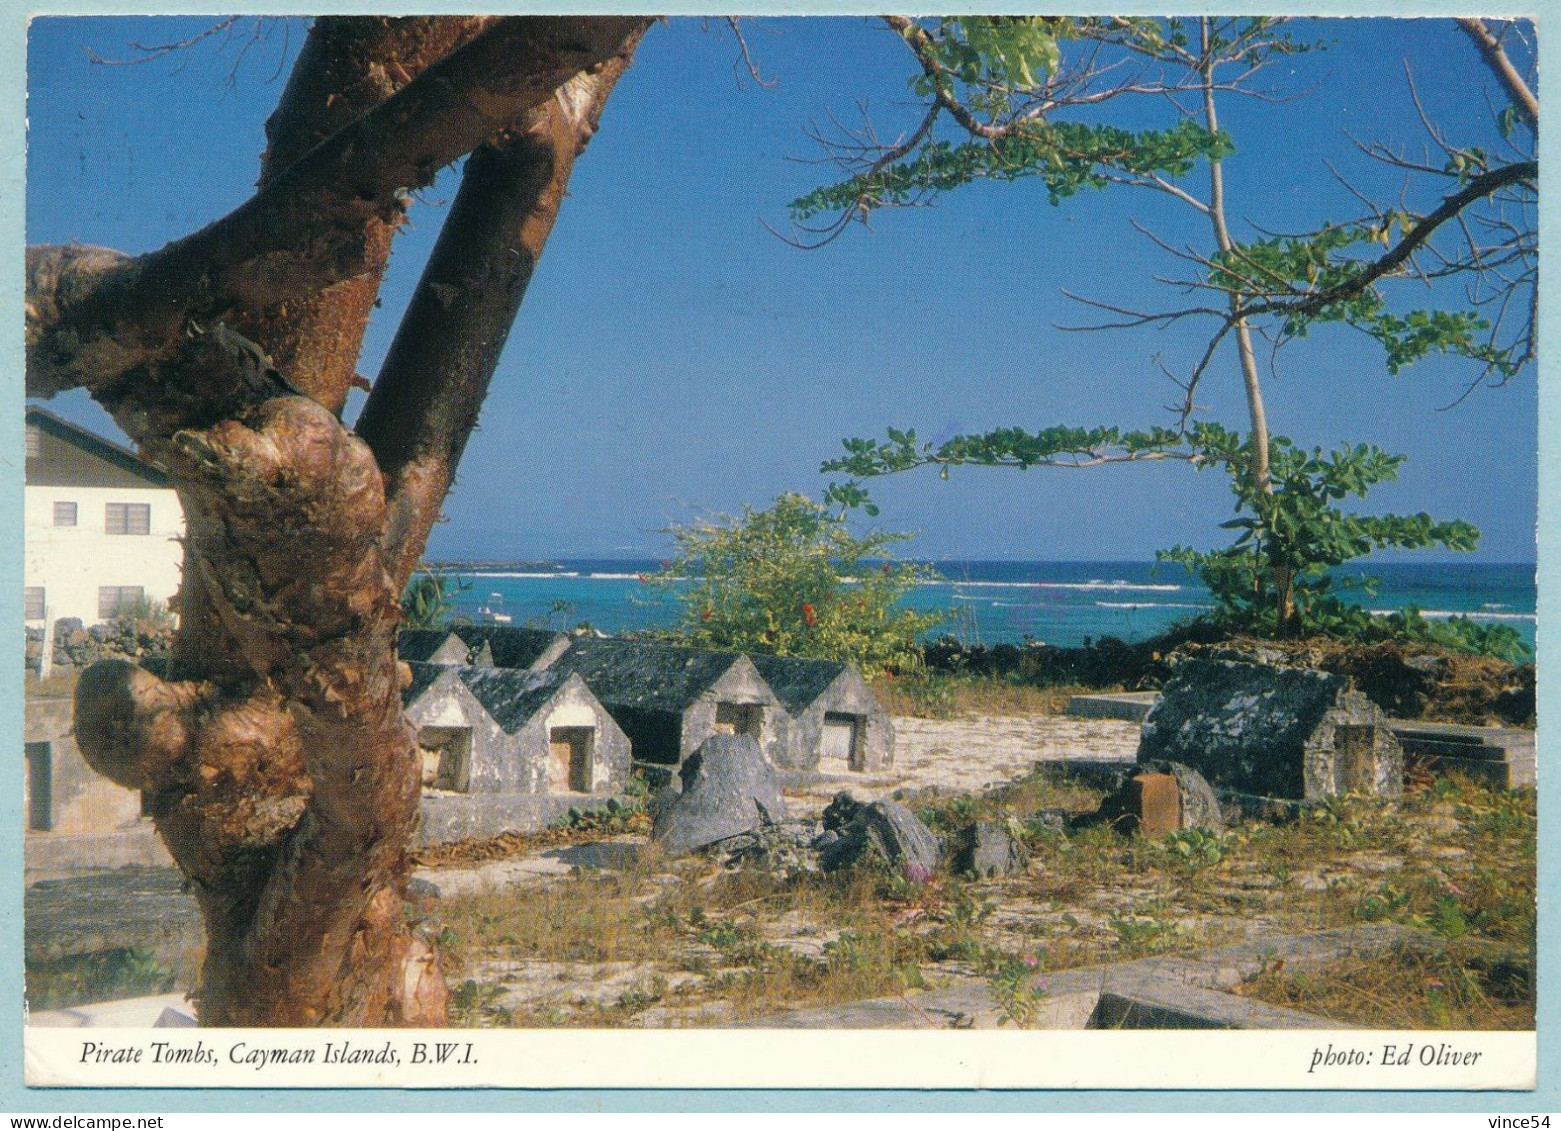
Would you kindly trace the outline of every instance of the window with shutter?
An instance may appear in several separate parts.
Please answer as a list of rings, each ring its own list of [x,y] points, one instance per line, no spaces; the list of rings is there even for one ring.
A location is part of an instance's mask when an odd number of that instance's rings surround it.
[[[110,503],[106,505],[105,532],[110,535],[148,535],[150,531],[150,504]]]

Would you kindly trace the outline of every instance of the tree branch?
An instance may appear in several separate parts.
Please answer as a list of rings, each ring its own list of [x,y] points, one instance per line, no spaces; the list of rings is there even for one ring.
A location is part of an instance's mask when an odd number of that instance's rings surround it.
[[[262,190],[314,147],[408,85],[427,68],[489,27],[494,17],[397,17],[321,17],[314,22],[279,104],[266,123],[267,144],[258,185]],[[387,217],[369,217],[364,234],[364,262],[361,272],[317,292],[295,294],[279,307],[242,313],[232,320],[236,329],[264,347],[274,363],[301,391],[339,414],[354,383],[362,339],[389,259],[392,240],[404,218],[402,208]]]
[[[1498,39],[1493,35],[1481,18],[1460,18],[1457,22],[1475,44],[1487,65],[1506,88],[1509,97],[1529,125],[1537,131],[1539,118],[1539,103],[1537,97],[1520,75]]]
[[[592,71],[575,76],[507,142],[477,149],[466,165],[460,189],[356,428],[374,454],[387,483],[391,509],[382,540],[395,578],[403,584],[418,561],[479,412],[515,316],[564,199],[574,163],[594,135],[607,97],[629,65],[646,23],[624,39],[619,54]]]
[[[429,69],[400,92],[314,148],[238,209],[201,231],[136,260],[124,259],[89,276],[76,261],[67,292],[49,296],[55,320],[28,323],[28,391],[42,397],[77,386],[94,389],[115,383],[131,368],[161,360],[191,315],[214,320],[237,310],[266,309],[303,290],[317,290],[365,270],[365,224],[375,217],[392,218],[399,212],[396,193],[429,183],[440,168],[514,124],[572,76],[611,57],[643,20],[635,17],[523,17],[503,20]],[[29,293],[29,310],[44,311],[46,298]]]
[[[1248,318],[1271,314],[1306,317],[1312,316],[1332,305],[1355,296],[1405,263],[1431,236],[1438,228],[1461,213],[1466,207],[1506,186],[1521,183],[1534,183],[1538,175],[1538,161],[1526,161],[1507,165],[1472,178],[1463,189],[1445,198],[1440,206],[1417,221],[1392,249],[1346,280],[1302,299],[1253,303],[1242,312]]]

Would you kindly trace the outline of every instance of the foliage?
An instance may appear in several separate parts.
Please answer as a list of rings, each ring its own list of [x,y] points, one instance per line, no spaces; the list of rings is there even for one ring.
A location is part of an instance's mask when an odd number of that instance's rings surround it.
[[[1259,89],[1257,77],[1266,67],[1326,46],[1294,36],[1284,19],[1243,17],[1210,19],[1009,17],[920,19],[885,17],[918,66],[907,82],[920,103],[921,123],[892,142],[893,132],[869,122],[838,137],[816,135],[830,163],[847,175],[793,200],[788,208],[799,232],[829,240],[880,209],[923,205],[971,182],[1041,179],[1054,206],[1084,190],[1127,185],[1177,197],[1224,228],[1220,191],[1201,199],[1190,178],[1201,164],[1213,170],[1236,149],[1212,111],[1216,94],[1277,98],[1282,88]],[[1507,381],[1532,360],[1537,170],[1532,149],[1534,120],[1522,102],[1529,93],[1515,68],[1503,83],[1508,102],[1491,110],[1503,152],[1454,142],[1421,113],[1434,158],[1408,159],[1396,146],[1357,142],[1366,159],[1431,190],[1424,210],[1412,209],[1413,192],[1382,205],[1347,183],[1366,207],[1364,215],[1243,242],[1221,231],[1216,252],[1205,256],[1160,240],[1161,246],[1197,268],[1195,277],[1166,282],[1229,296],[1230,304],[1160,312],[1127,311],[1107,303],[1094,304],[1129,319],[1121,325],[1164,323],[1192,315],[1218,320],[1212,345],[1237,324],[1271,318],[1276,345],[1305,335],[1312,323],[1345,322],[1381,342],[1392,373],[1432,353],[1457,354],[1479,363],[1481,376]],[[1431,285],[1433,306],[1392,310],[1384,288],[1408,278]],[[1137,126],[1163,112],[1165,125],[1126,129],[1111,120],[1118,110]],[[1203,121],[1177,98],[1204,100]],[[1463,278],[1468,288],[1435,288],[1447,278]],[[1523,35],[1507,36],[1510,25],[1499,36],[1518,50]],[[1190,377],[1195,385],[1208,356]]]
[[[646,806],[646,794],[643,777],[633,777],[630,784],[639,783],[639,787],[632,792],[626,792],[626,800],[622,802],[615,798],[609,798],[603,806],[595,808],[570,807],[560,824],[562,828],[575,832],[601,835],[648,834],[652,821]]]
[[[1215,287],[1257,303],[1283,298],[1337,294],[1336,301],[1280,305],[1276,344],[1306,336],[1312,324],[1345,323],[1376,339],[1386,351],[1386,370],[1392,375],[1433,353],[1460,356],[1479,362],[1485,370],[1503,380],[1515,376],[1527,361],[1525,341],[1513,339],[1500,346],[1491,339],[1492,321],[1476,310],[1417,309],[1395,314],[1378,280],[1364,282],[1380,247],[1391,247],[1395,230],[1408,236],[1423,219],[1404,210],[1392,209],[1364,220],[1324,225],[1313,234],[1267,238],[1239,244],[1212,257],[1206,281]]]
[[[1216,599],[1216,616],[1234,629],[1270,635],[1286,635],[1311,630],[1343,635],[1358,634],[1370,613],[1333,595],[1331,569],[1381,549],[1413,550],[1439,546],[1455,550],[1474,550],[1479,531],[1463,520],[1438,522],[1429,515],[1362,515],[1344,511],[1337,504],[1352,495],[1363,499],[1374,485],[1393,480],[1404,458],[1361,443],[1330,452],[1301,450],[1283,436],[1270,440],[1271,491],[1258,490],[1247,474],[1252,456],[1249,443],[1221,428],[1206,426],[1197,431],[1198,468],[1219,467],[1227,472],[1239,516],[1221,525],[1238,533],[1230,546],[1209,553],[1180,546],[1158,553],[1159,560],[1179,562],[1199,577]]]
[[[402,605],[406,627],[413,629],[440,628],[451,623],[459,595],[469,590],[472,585],[433,569],[428,569],[413,575],[403,596]]]
[[[742,649],[777,655],[851,660],[870,676],[890,668],[910,669],[917,664],[916,638],[937,625],[943,617],[896,607],[928,571],[918,566],[888,561],[888,551],[910,535],[879,532],[856,538],[841,516],[801,494],[784,494],[766,510],[745,509],[742,517],[672,529],[678,554],[656,579],[683,603],[682,637],[696,647]]]
[[[132,599],[120,601],[110,625],[116,635],[161,638],[171,634],[177,626],[176,620],[166,601],[155,601],[143,595]]]
[[[857,207],[902,206],[977,180],[1011,181],[1033,176],[1042,177],[1053,206],[1086,189],[1103,189],[1111,183],[1110,172],[1119,171],[1139,176],[1162,175],[1177,177],[1190,173],[1200,158],[1218,158],[1234,151],[1228,135],[1207,130],[1188,118],[1165,130],[1128,131],[1111,125],[1074,122],[1034,123],[998,141],[974,140],[961,143],[939,140],[926,143],[914,157],[842,183],[822,187],[790,203],[792,214],[797,220],[809,220],[819,214]]]
[[[1217,865],[1225,859],[1230,846],[1229,841],[1222,835],[1200,828],[1190,828],[1175,831],[1167,835],[1161,843],[1161,847],[1171,860],[1190,872]]]
[[[123,947],[28,963],[26,970],[27,1001],[31,1009],[58,1009],[87,1003],[170,992],[174,987],[175,975],[159,961],[153,951],[143,947]]]
[[[1019,468],[1181,459],[1201,470],[1214,468],[1227,472],[1238,516],[1222,525],[1236,534],[1230,546],[1209,553],[1181,546],[1160,552],[1159,559],[1183,564],[1209,588],[1217,603],[1214,617],[1225,629],[1273,636],[1311,630],[1358,637],[1370,631],[1370,613],[1333,595],[1330,569],[1382,549],[1410,550],[1439,546],[1456,550],[1473,550],[1479,531],[1462,520],[1439,522],[1428,515],[1363,515],[1344,511],[1338,504],[1352,496],[1364,498],[1375,485],[1393,480],[1405,458],[1362,443],[1328,452],[1301,449],[1284,437],[1270,438],[1270,491],[1261,490],[1249,476],[1253,456],[1250,439],[1212,423],[1195,423],[1185,430],[1054,427],[1031,432],[1016,427],[951,438],[938,445],[918,441],[914,430],[889,429],[887,442],[847,438],[844,457],[823,463],[823,472],[843,471],[859,478],[830,485],[825,498],[846,507],[871,505],[860,479],[936,465],[945,477],[952,466],[969,465]],[[1472,639],[1466,627],[1444,630],[1444,638]],[[1489,636],[1494,647],[1508,642],[1502,633]]]
[[[1411,606],[1382,618],[1373,618],[1363,634],[1368,639],[1379,633],[1389,639],[1426,642],[1468,654],[1493,657],[1517,664],[1533,660],[1533,652],[1519,632],[1506,624],[1483,624],[1468,617],[1456,616],[1441,620],[1426,619],[1417,607]]]
[[[987,977],[988,985],[999,1010],[999,1026],[1011,1022],[1018,1028],[1029,1028],[1038,1018],[1041,1004],[1048,996],[1047,981],[1038,977],[1044,958],[1044,951],[1037,951],[1034,957],[1003,955],[995,961]]]

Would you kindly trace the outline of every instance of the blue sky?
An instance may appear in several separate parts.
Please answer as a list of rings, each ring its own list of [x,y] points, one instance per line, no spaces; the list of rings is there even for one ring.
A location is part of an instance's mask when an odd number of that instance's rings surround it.
[[[766,502],[785,489],[821,493],[820,461],[838,453],[840,437],[913,426],[928,438],[1010,424],[1169,423],[1162,407],[1177,395],[1154,361],[1185,369],[1205,339],[1197,330],[1063,334],[1055,326],[1089,318],[1061,288],[1128,305],[1165,307],[1182,301],[1151,279],[1177,267],[1128,223],[1134,218],[1168,240],[1208,246],[1204,223],[1162,198],[1122,191],[1078,196],[1052,208],[1038,183],[973,186],[927,209],[885,214],[821,251],[798,252],[760,224],[784,224],[786,202],[828,178],[803,127],[853,115],[864,96],[885,133],[908,125],[908,55],[892,36],[866,19],[746,20],[747,40],[772,87],[758,87],[736,65],[736,43],[720,24],[681,19],[653,29],[608,107],[532,285],[430,552],[433,556],[546,557],[661,554],[666,526]],[[86,52],[128,57],[130,43],[178,40],[207,21],[57,18],[33,22],[29,47],[28,242],[98,242],[130,252],[148,251],[225,213],[251,193],[268,114],[304,28],[277,26],[236,65],[237,42],[133,66],[91,65]],[[1322,161],[1391,198],[1398,186],[1355,152],[1348,136],[1422,146],[1404,77],[1406,59],[1428,113],[1461,142],[1493,145],[1494,82],[1450,21],[1309,20],[1298,33],[1330,44],[1275,71],[1272,82],[1309,93],[1283,103],[1226,101],[1221,115],[1239,150],[1227,163],[1232,221],[1292,231],[1356,211]],[[1471,519],[1485,531],[1481,559],[1532,560],[1536,506],[1536,394],[1532,371],[1504,389],[1479,391],[1445,412],[1471,375],[1465,364],[1434,359],[1389,378],[1379,348],[1348,330],[1324,329],[1281,353],[1266,385],[1273,428],[1311,446],[1366,440],[1411,457],[1396,482],[1373,493],[1374,507]],[[956,471],[947,483],[927,472],[875,484],[884,527],[918,531],[912,552],[931,557],[1142,558],[1171,543],[1219,544],[1231,503],[1223,480],[1176,464],[1065,472]],[[455,188],[447,175],[414,211],[359,369],[372,377]],[[1202,390],[1210,419],[1245,426],[1233,356],[1223,357]],[[51,407],[108,432],[107,418],[79,398],[59,398]]]

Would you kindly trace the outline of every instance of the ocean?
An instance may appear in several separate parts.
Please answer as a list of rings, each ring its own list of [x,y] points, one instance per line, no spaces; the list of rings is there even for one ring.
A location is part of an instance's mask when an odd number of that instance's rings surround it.
[[[940,578],[918,586],[905,603],[920,610],[950,609],[950,618],[938,634],[951,633],[975,644],[1038,642],[1068,646],[1109,635],[1130,641],[1148,638],[1211,607],[1211,595],[1180,566],[1141,562],[938,561],[928,563]],[[473,619],[564,629],[584,624],[612,634],[674,625],[681,609],[675,595],[646,580],[662,568],[655,559],[565,559],[522,563],[447,563],[437,567],[466,587],[456,600],[456,613]],[[1338,577],[1378,577],[1375,594],[1347,588],[1339,594],[1382,614],[1414,605],[1428,618],[1467,616],[1480,623],[1507,623],[1534,647],[1536,596],[1535,568],[1532,564],[1388,562],[1338,571]]]

